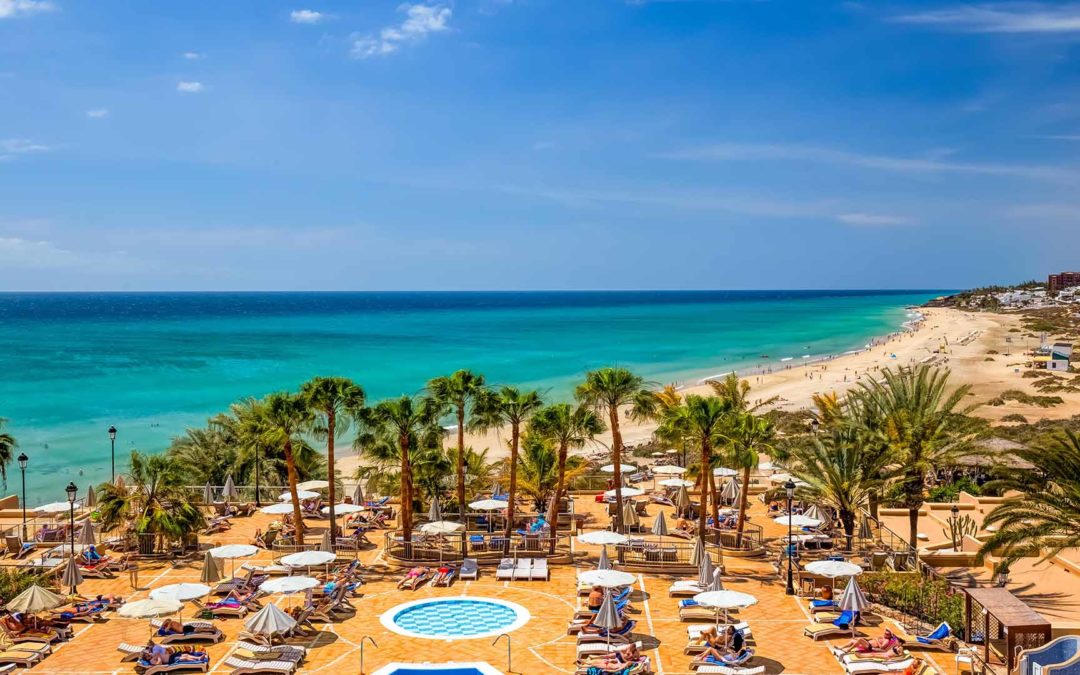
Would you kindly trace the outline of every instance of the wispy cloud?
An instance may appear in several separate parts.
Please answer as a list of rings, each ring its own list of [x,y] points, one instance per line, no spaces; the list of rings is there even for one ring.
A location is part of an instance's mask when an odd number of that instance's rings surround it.
[[[899,157],[886,155],[864,154],[820,146],[796,144],[766,144],[720,143],[662,155],[669,159],[733,161],[756,161],[761,160],[805,162],[848,166],[894,172],[931,174],[960,173],[1015,177],[1058,182],[1080,182],[1080,170],[1068,167],[1016,164],[949,161],[936,157]]]
[[[204,86],[201,82],[195,81],[180,81],[176,87],[177,91],[183,94],[190,94],[202,92],[204,90]]]
[[[1080,33],[1080,4],[1072,3],[1057,4],[1029,3],[1006,3],[996,4],[968,4],[896,16],[893,21],[910,24],[929,26],[949,30],[978,33],[1009,33],[1013,34],[1034,33]]]
[[[866,213],[857,212],[837,215],[837,220],[844,223],[852,225],[874,227],[900,226],[913,224],[913,220],[906,217]]]
[[[450,7],[444,4],[404,4],[397,8],[407,16],[401,24],[382,28],[376,36],[371,34],[354,38],[351,53],[356,58],[365,58],[388,55],[397,51],[403,46],[421,41],[429,34],[448,30],[452,11]]]
[[[201,53],[193,51],[188,51],[181,54],[182,58],[189,60],[200,60],[205,55]]]
[[[0,0],[0,19],[13,18],[21,17],[46,12],[52,11],[56,8],[53,3],[46,0]]]
[[[59,247],[51,242],[42,240],[32,240],[19,237],[10,237],[0,236],[0,264],[6,267],[25,268],[67,268],[78,264],[82,261],[79,256],[73,252]]]
[[[103,118],[109,116],[109,110],[106,108],[96,108],[87,110],[85,114],[88,118],[97,119]]]
[[[295,10],[290,12],[290,21],[294,23],[303,24],[317,24],[327,19],[327,15],[317,11],[305,9]]]
[[[52,149],[50,147],[27,139],[19,138],[11,138],[7,139],[0,139],[0,161],[11,161],[20,155],[46,152]]]
[[[1075,142],[1080,142],[1080,134],[1062,134],[1060,135],[1042,135],[1032,136],[1035,138],[1045,140],[1055,140]]]

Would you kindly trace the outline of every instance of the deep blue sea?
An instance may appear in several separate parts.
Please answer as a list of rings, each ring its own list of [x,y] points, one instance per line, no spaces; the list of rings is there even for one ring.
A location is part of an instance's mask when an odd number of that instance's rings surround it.
[[[80,487],[109,478],[109,424],[118,427],[117,460],[127,457],[131,448],[159,452],[187,426],[198,426],[237,399],[295,387],[314,375],[344,375],[362,383],[371,399],[419,391],[430,378],[464,367],[483,373],[490,382],[542,388],[550,399],[565,399],[585,370],[613,363],[629,367],[656,382],[688,382],[736,368],[756,366],[767,353],[773,363],[786,356],[823,355],[861,347],[871,337],[899,330],[907,307],[941,294],[933,291],[702,291],[696,292],[450,292],[304,293],[0,294],[0,414],[31,460],[27,475],[31,503],[63,499],[62,488],[73,479]],[[19,488],[18,467],[9,468],[9,492]]]

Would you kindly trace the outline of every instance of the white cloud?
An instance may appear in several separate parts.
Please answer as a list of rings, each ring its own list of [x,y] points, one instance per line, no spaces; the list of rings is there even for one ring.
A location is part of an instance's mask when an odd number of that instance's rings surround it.
[[[48,146],[34,142],[28,139],[16,138],[11,138],[7,139],[0,139],[0,161],[6,162],[13,161],[18,155],[45,152],[52,149]]]
[[[186,94],[198,93],[204,91],[204,86],[201,82],[193,81],[182,81],[178,83],[176,88],[178,92]]]
[[[199,52],[190,51],[182,53],[182,58],[189,60],[197,60],[202,59],[204,55]]]
[[[837,215],[837,219],[842,222],[851,225],[877,227],[882,226],[899,226],[912,224],[912,220],[905,217],[876,214],[856,212]]]
[[[317,24],[325,20],[327,16],[321,12],[305,9],[295,10],[290,12],[290,21],[294,23],[305,24]]]
[[[805,162],[838,165],[902,173],[929,174],[960,173],[1013,177],[1060,182],[1080,182],[1080,170],[1065,167],[1038,165],[1012,164],[948,161],[934,157],[900,157],[884,155],[864,154],[820,146],[796,144],[767,144],[721,143],[663,155],[670,159],[735,161],[756,161],[761,160]]]
[[[93,119],[98,119],[106,117],[109,115],[109,110],[106,108],[97,108],[93,109],[86,110],[86,116]]]
[[[1071,3],[1056,5],[1037,3],[1006,3],[993,5],[987,4],[964,5],[897,16],[892,20],[902,23],[929,26],[965,32],[982,33],[1008,33],[1013,34],[1032,33],[1039,34],[1080,32],[1080,4]]]
[[[1064,134],[1062,135],[1049,135],[1035,136],[1035,138],[1046,140],[1060,140],[1065,141],[1080,142],[1080,134]]]
[[[46,0],[0,0],[0,19],[21,17],[44,12],[52,11],[56,8],[53,3]]]
[[[353,38],[352,55],[357,58],[365,58],[390,54],[397,51],[404,45],[421,41],[429,34],[448,30],[452,11],[449,6],[442,4],[404,4],[399,6],[398,10],[406,14],[406,18],[401,24],[380,29],[379,34]]]
[[[48,241],[38,241],[15,237],[0,236],[0,263],[5,267],[30,268],[58,268],[69,267],[79,264],[80,257],[71,251],[59,247]]]

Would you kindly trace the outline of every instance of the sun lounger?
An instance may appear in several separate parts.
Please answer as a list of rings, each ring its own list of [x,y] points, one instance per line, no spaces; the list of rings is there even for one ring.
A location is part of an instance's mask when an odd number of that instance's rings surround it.
[[[865,660],[847,664],[843,664],[845,671],[852,675],[859,675],[875,673],[903,672],[913,663],[914,659],[910,657],[905,659],[888,661],[883,661]]]
[[[579,633],[577,639],[577,645],[595,642],[608,642],[609,640],[613,643],[619,642],[626,643],[632,641],[631,637],[636,624],[634,620],[630,620],[625,622],[621,628],[616,630],[610,631],[610,635],[606,631],[599,633]]]
[[[516,562],[512,575],[512,580],[526,580],[530,579],[532,563],[532,559],[526,558],[519,558]]]
[[[704,660],[696,659],[690,662],[691,669],[696,670],[704,666],[713,665],[717,666],[738,667],[750,662],[754,656],[754,650],[745,647],[742,652],[737,655],[724,655],[718,660],[711,656]]]
[[[259,651],[237,646],[230,655],[249,661],[280,661],[289,662],[298,666],[302,663],[304,656],[298,652],[284,651]],[[268,649],[264,646],[259,646],[263,649]]]
[[[905,634],[901,631],[893,631],[906,647],[918,647],[924,649],[935,649],[947,651],[951,651],[956,640],[953,636],[951,627],[947,622],[942,622],[931,632],[924,636],[917,635],[913,636]]]
[[[735,675],[764,675],[766,668],[765,666],[758,666],[750,668],[718,665],[701,665],[695,671],[700,674]]]
[[[145,644],[120,643],[117,648],[123,655],[121,661],[136,661],[145,648]]]
[[[582,659],[594,655],[602,655],[622,648],[626,644],[613,644],[609,645],[605,643],[590,643],[586,644],[581,644],[577,646],[577,658]],[[639,651],[642,647],[642,642],[633,643]]]
[[[223,640],[224,636],[220,630],[211,623],[202,621],[188,622],[183,625],[192,627],[190,631],[186,630],[182,633],[175,633],[164,635],[157,632],[164,623],[159,620],[152,620],[151,625],[155,630],[155,638],[162,644],[170,644],[180,642],[209,642],[216,643]]]
[[[823,612],[835,612],[838,610],[838,606],[834,600],[812,600],[808,606],[808,610],[811,614],[815,614]]]
[[[254,660],[244,659],[237,656],[229,656],[224,661],[224,665],[231,667],[233,675],[252,675],[261,673],[280,674],[289,674],[296,670],[297,664],[291,661],[279,660]]]
[[[549,572],[547,562],[545,558],[534,559],[529,578],[533,580],[540,580],[547,581],[549,578]]]
[[[852,624],[857,621],[857,615],[851,611],[846,611],[830,623],[812,623],[804,629],[804,635],[811,637],[814,641],[827,637],[850,634],[852,633]]]
[[[449,587],[451,584],[453,579],[456,574],[456,569],[452,567],[448,567],[446,572],[439,571],[432,579],[431,584],[432,586],[443,587]]]
[[[477,580],[479,575],[479,569],[477,560],[474,558],[465,558],[459,573],[459,578],[464,579]]]
[[[503,558],[500,562],[496,570],[496,579],[509,581],[514,578],[515,565],[513,560],[509,558]]]
[[[669,589],[669,597],[691,597],[699,593],[706,592],[707,588],[702,586],[695,580],[679,580],[672,583]]]
[[[44,656],[36,652],[22,651],[11,649],[0,651],[0,664],[11,665],[20,665],[29,668],[42,660]]]
[[[295,660],[301,664],[306,658],[307,654],[307,650],[304,646],[290,644],[276,645],[268,645],[245,641],[239,641],[236,645],[237,652],[251,653],[257,655],[268,655],[273,658],[276,655],[280,655],[281,660]]]
[[[33,553],[37,549],[34,543],[26,543],[18,536],[9,536],[5,537],[7,552],[12,555],[17,559],[21,559]]]
[[[233,604],[211,603],[205,604],[201,603],[197,600],[191,600],[192,604],[204,611],[209,612],[212,616],[233,617],[241,618],[245,617],[249,610],[249,606],[243,603]]]
[[[679,608],[680,621],[696,621],[700,622],[704,621],[715,620],[717,615],[718,610],[708,607],[694,605],[692,606],[685,606]]]
[[[415,590],[425,583],[432,576],[426,571],[412,577],[405,576],[401,579],[398,586],[399,590],[404,589]]]
[[[706,630],[715,628],[724,629],[728,627],[726,624],[718,624],[714,623],[707,623],[691,624],[686,626],[688,638],[697,638],[700,634]],[[743,622],[733,624],[736,630],[743,632],[745,638],[750,636],[750,628],[748,623]]]
[[[701,637],[701,633],[708,629],[716,627],[715,624],[710,625],[700,624],[695,624],[691,627],[697,629],[692,632],[688,632],[688,643],[684,648],[683,653],[688,655],[700,653],[705,650],[706,646],[704,641]],[[750,640],[752,633],[747,623],[743,622],[735,625],[736,630],[740,632],[745,640]],[[727,629],[727,625],[720,625],[718,628],[721,632]]]
[[[203,660],[196,662],[186,662],[180,661],[172,663],[160,665],[148,665],[139,660],[136,665],[136,671],[142,675],[157,675],[168,673],[190,671],[207,672],[209,668],[209,660],[208,655],[203,654]]]

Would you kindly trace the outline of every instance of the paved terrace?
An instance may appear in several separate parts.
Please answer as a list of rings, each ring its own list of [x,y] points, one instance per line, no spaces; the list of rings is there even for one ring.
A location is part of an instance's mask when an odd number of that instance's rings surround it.
[[[382,613],[400,603],[415,599],[455,596],[481,596],[505,599],[528,607],[532,620],[513,634],[513,670],[517,673],[572,673],[575,665],[575,638],[566,634],[567,621],[580,603],[576,592],[576,572],[593,567],[599,550],[576,544],[577,566],[551,566],[551,581],[496,582],[492,568],[482,568],[479,581],[457,581],[449,588],[422,587],[416,591],[399,591],[394,588],[402,570],[389,564],[379,548],[359,554],[366,567],[362,597],[352,599],[358,613],[346,621],[318,625],[320,634],[294,643],[310,647],[308,660],[299,672],[309,673],[359,672],[359,643],[365,634],[375,639],[379,648],[366,647],[366,673],[392,662],[486,661],[504,672],[506,668],[505,640],[493,647],[490,638],[451,641],[408,638],[387,631],[378,620]],[[757,596],[759,604],[732,615],[750,623],[756,655],[754,665],[764,665],[769,674],[818,675],[843,673],[824,641],[815,643],[801,632],[808,621],[804,600],[788,596],[769,559],[743,560],[726,559],[725,587]],[[691,657],[683,654],[687,626],[678,619],[677,599],[668,597],[667,588],[675,576],[641,573],[633,597],[632,618],[637,621],[635,635],[643,641],[656,673],[674,675],[689,673]],[[151,635],[147,620],[124,619],[109,612],[107,622],[77,627],[75,639],[63,644],[33,670],[37,673],[134,673],[132,663],[120,663],[119,642],[144,643]],[[202,560],[189,563],[142,562],[137,590],[131,588],[126,574],[107,580],[89,579],[78,589],[84,594],[115,593],[129,600],[145,598],[150,589],[178,582],[198,582]],[[234,518],[231,531],[202,539],[203,546],[250,542],[257,528],[265,529],[272,517],[258,514],[248,518]],[[231,672],[223,663],[243,626],[243,619],[216,619],[228,639],[208,648],[213,673]],[[751,513],[753,522],[764,524],[766,537],[781,536],[785,529],[769,521],[763,506],[756,499]],[[576,512],[592,514],[589,527],[603,527],[602,509],[589,498],[577,498]],[[944,674],[955,671],[952,654],[925,654]],[[272,596],[263,599],[287,607],[301,597]],[[873,621],[877,625],[862,629],[862,635],[878,636],[888,623]],[[326,526],[326,521],[311,520],[309,538],[317,537]],[[272,554],[267,551],[254,558],[235,562],[271,562]],[[649,505],[651,516],[661,507]]]

